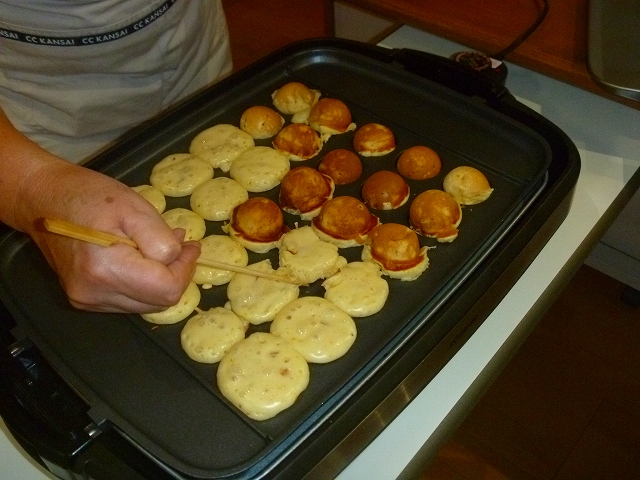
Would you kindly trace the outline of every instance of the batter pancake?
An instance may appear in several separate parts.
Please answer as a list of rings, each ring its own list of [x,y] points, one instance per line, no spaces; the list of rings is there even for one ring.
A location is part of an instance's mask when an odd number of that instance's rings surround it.
[[[248,254],[244,247],[238,242],[226,235],[210,235],[200,240],[201,246],[201,252],[199,258],[210,259],[221,259],[225,263],[237,266],[243,267],[248,264]],[[197,284],[203,285],[203,288],[222,285],[227,283],[234,277],[234,272],[197,264],[192,280]]]
[[[280,184],[281,180],[290,169],[290,164],[288,158],[283,154],[270,147],[262,146],[257,146],[249,148],[245,151],[234,160],[229,171],[231,177],[249,192],[264,192],[270,190]]]
[[[399,156],[397,163],[397,168],[400,174],[407,178],[415,180],[425,180],[435,177],[441,171],[442,165],[441,159],[435,151],[428,147],[424,146],[415,146],[407,149]]]
[[[157,188],[165,195],[171,197],[181,197],[190,195],[197,186],[212,178],[214,174],[213,167],[206,162],[192,155],[184,153],[178,153],[166,157],[154,166],[150,178],[151,185]]]
[[[261,421],[271,418],[292,405],[309,384],[309,367],[303,356],[283,339],[269,333],[257,332],[235,344],[221,360],[216,374],[218,386],[224,397],[251,419]]]
[[[215,168],[219,168],[224,172],[228,172],[232,163],[242,152],[255,145],[253,138],[250,135],[234,125],[226,124],[219,124],[202,131],[193,139],[190,145],[190,153],[206,161]]]
[[[157,211],[162,214],[166,208],[166,199],[163,193],[157,188],[150,185],[138,185],[131,188],[152,204]]]
[[[246,201],[249,197],[247,190],[234,180],[227,177],[218,177],[209,180],[198,186],[193,192],[190,198],[190,204],[192,211],[198,214],[206,220],[213,221],[224,221],[229,219],[232,211],[238,205]]]
[[[232,346],[245,338],[246,324],[236,315],[232,311],[222,307],[214,307],[209,310],[199,313],[187,320],[180,334],[181,345],[186,354],[193,360],[202,363],[211,364],[219,362]]]
[[[173,229],[180,228],[185,230],[184,240],[199,240],[204,237],[206,230],[205,220],[198,214],[190,210],[183,208],[175,208],[165,211],[162,215],[162,217],[172,230]]]
[[[347,260],[339,255],[337,246],[328,242],[319,239],[313,229],[309,226],[305,226],[294,229],[282,236],[279,254],[279,260],[280,268],[290,277],[298,279],[303,283],[309,284],[321,278],[325,278],[334,274],[342,267],[347,264]]]
[[[372,262],[351,262],[341,268],[339,272],[325,280],[322,285],[325,289],[324,298],[331,302],[352,317],[364,317],[372,315],[380,311],[385,304],[389,294],[389,287],[387,281],[381,277],[382,273],[379,265]]]
[[[351,151],[346,149],[336,149],[327,153],[322,159],[318,166],[319,171],[331,177],[336,185],[343,185],[351,183],[357,180],[361,175],[363,171],[362,163],[357,155]]]
[[[338,99],[330,98],[322,98],[311,108],[308,119],[308,123],[311,127],[322,135],[325,140],[330,136],[355,130],[356,124],[352,122],[352,116],[350,111],[346,104]]]
[[[271,333],[286,340],[310,363],[327,363],[342,357],[351,347],[355,341],[357,334],[356,324],[350,316],[332,303],[321,297],[306,296],[293,301],[284,307],[272,322],[270,329]]]
[[[200,290],[194,282],[190,282],[187,288],[177,304],[163,311],[159,312],[144,314],[140,316],[147,322],[161,325],[178,323],[186,318],[193,312],[200,302],[201,296]]]
[[[230,308],[240,317],[255,325],[273,320],[276,315],[285,305],[299,297],[299,286],[274,280],[236,273],[227,286],[227,294]],[[274,272],[269,260],[264,260],[247,267],[267,272]]]

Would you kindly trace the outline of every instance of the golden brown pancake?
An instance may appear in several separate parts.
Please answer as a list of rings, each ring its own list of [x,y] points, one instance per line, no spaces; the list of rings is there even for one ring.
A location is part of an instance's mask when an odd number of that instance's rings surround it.
[[[278,113],[272,109],[266,106],[256,105],[249,108],[243,112],[239,124],[241,129],[255,139],[264,139],[273,137],[278,133],[284,124],[284,118]]]
[[[371,214],[364,203],[353,197],[347,196],[340,196],[332,199],[325,203],[320,212],[312,221],[312,225],[318,235],[322,239],[336,244],[340,247],[349,247],[363,244],[368,233],[379,224],[379,219]]]
[[[426,248],[420,246],[417,234],[407,226],[395,223],[386,223],[378,226],[371,231],[367,240],[367,244],[363,250],[362,256],[363,260],[372,260],[381,266],[384,273],[394,278],[399,278],[405,280],[415,280],[428,266]]]
[[[358,153],[363,156],[379,156],[387,154],[394,150],[396,146],[395,138],[392,131],[386,126],[376,123],[370,123],[362,126],[355,132],[353,140],[353,146]]]
[[[457,237],[458,233],[457,227],[460,223],[462,216],[462,212],[459,204],[453,197],[444,191],[433,189],[420,193],[413,201],[410,207],[410,221],[411,225],[418,234],[431,237],[435,237],[439,242],[451,242]]]
[[[484,174],[475,168],[468,166],[460,166],[450,171],[445,177],[443,184],[444,190],[451,195],[462,205],[474,205],[485,201],[491,194],[493,190]]]
[[[308,119],[308,124],[314,129],[320,133],[330,135],[343,133],[355,129],[355,125],[352,121],[352,116],[350,110],[344,102],[333,98],[322,98],[311,108]]]
[[[277,90],[272,93],[272,98],[274,106],[283,114],[293,114],[298,113],[306,109],[310,109],[317,101],[321,92],[309,88],[305,85],[299,82],[289,82]]]
[[[415,180],[424,180],[435,177],[441,171],[442,165],[441,160],[437,153],[429,147],[423,146],[415,146],[407,149],[399,156],[397,163],[397,168],[400,174],[407,178]]]
[[[297,124],[290,124],[285,127],[278,133],[273,142],[273,147],[278,151],[284,154],[291,160],[306,160],[311,158],[318,154],[322,147],[322,140],[316,131],[308,125],[295,123]]]
[[[351,151],[346,149],[336,149],[327,153],[322,159],[318,166],[319,171],[331,177],[336,185],[343,185],[351,183],[355,181],[361,176],[363,169],[362,163],[357,155]]]
[[[229,233],[235,238],[246,248],[254,252],[263,253],[278,246],[279,239],[286,230],[282,212],[276,203],[265,197],[253,197],[237,206],[232,213]]]
[[[409,197],[410,191],[409,187],[402,177],[397,173],[385,170],[381,170],[371,175],[364,183],[362,187],[362,196],[365,204],[371,208],[381,210],[388,210],[395,209],[405,204]]]
[[[300,166],[292,169],[286,174],[281,183],[279,197],[279,203],[281,208],[289,213],[300,215],[304,219],[309,219],[318,214],[321,207],[332,197],[334,189],[334,184],[332,179],[328,176],[310,167]]]

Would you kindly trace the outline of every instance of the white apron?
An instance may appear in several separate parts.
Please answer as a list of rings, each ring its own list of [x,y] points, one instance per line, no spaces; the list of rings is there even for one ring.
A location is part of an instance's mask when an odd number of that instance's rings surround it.
[[[221,2],[215,0],[0,0],[0,105],[16,128],[47,150],[70,161],[82,162],[127,130],[155,115],[177,101],[230,73],[231,61],[227,29]]]

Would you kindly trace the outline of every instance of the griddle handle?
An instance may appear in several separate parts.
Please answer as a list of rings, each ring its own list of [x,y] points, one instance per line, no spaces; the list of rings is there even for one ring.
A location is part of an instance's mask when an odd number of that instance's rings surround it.
[[[455,61],[445,57],[412,49],[394,49],[393,59],[402,65],[406,70],[468,96],[476,96],[486,100],[488,104],[500,101],[508,92],[504,86],[493,81],[487,76]]]
[[[26,337],[19,341],[13,341],[13,336],[3,329],[13,321],[4,305],[0,304],[0,413],[7,427],[19,444],[39,463],[48,470],[70,467],[74,456],[92,442],[89,436],[83,429],[87,423],[84,412],[77,407],[85,405],[64,384],[54,381],[52,370],[40,356],[35,347]],[[73,402],[67,399],[73,395]]]

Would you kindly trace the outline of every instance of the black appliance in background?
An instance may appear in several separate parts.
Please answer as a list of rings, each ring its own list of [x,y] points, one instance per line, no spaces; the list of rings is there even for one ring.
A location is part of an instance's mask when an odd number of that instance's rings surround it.
[[[358,340],[351,351],[333,365],[312,366],[312,382],[295,405],[268,422],[253,422],[242,416],[221,397],[213,380],[213,367],[198,365],[185,359],[176,340],[180,326],[154,329],[135,315],[97,315],[75,311],[68,305],[54,276],[29,238],[5,228],[0,233],[0,299],[5,304],[0,313],[0,415],[26,451],[61,479],[268,479],[332,478],[429,382],[481,324],[547,242],[567,214],[580,168],[578,152],[568,137],[554,125],[518,102],[504,87],[448,59],[412,50],[390,50],[347,40],[325,39],[299,42],[266,57],[136,131],[87,165],[132,185],[146,182],[150,169],[163,155],[185,149],[196,132],[217,123],[236,123],[245,107],[270,101],[271,92],[287,81],[298,80],[348,104],[357,123],[386,123],[397,136],[398,150],[422,142],[441,152],[444,171],[458,164],[474,164],[486,171],[495,189],[491,203],[466,210],[459,239],[447,246],[433,249],[430,270],[417,281],[392,283],[389,308],[375,318],[358,320]],[[365,173],[382,168],[393,169],[395,155],[365,163]],[[380,214],[382,221],[405,221],[406,209]],[[350,135],[331,137],[332,148],[349,148]],[[202,293],[205,302],[220,301],[219,292]],[[412,184],[412,188],[439,188],[440,178],[422,187]],[[318,285],[300,293],[323,295]],[[343,253],[352,261],[359,257],[357,249]],[[342,192],[357,195],[357,184]]]
[[[640,1],[590,0],[588,5],[587,40],[587,63],[588,69],[593,79],[606,90],[622,97],[640,101],[640,31],[637,26],[640,18]]]

